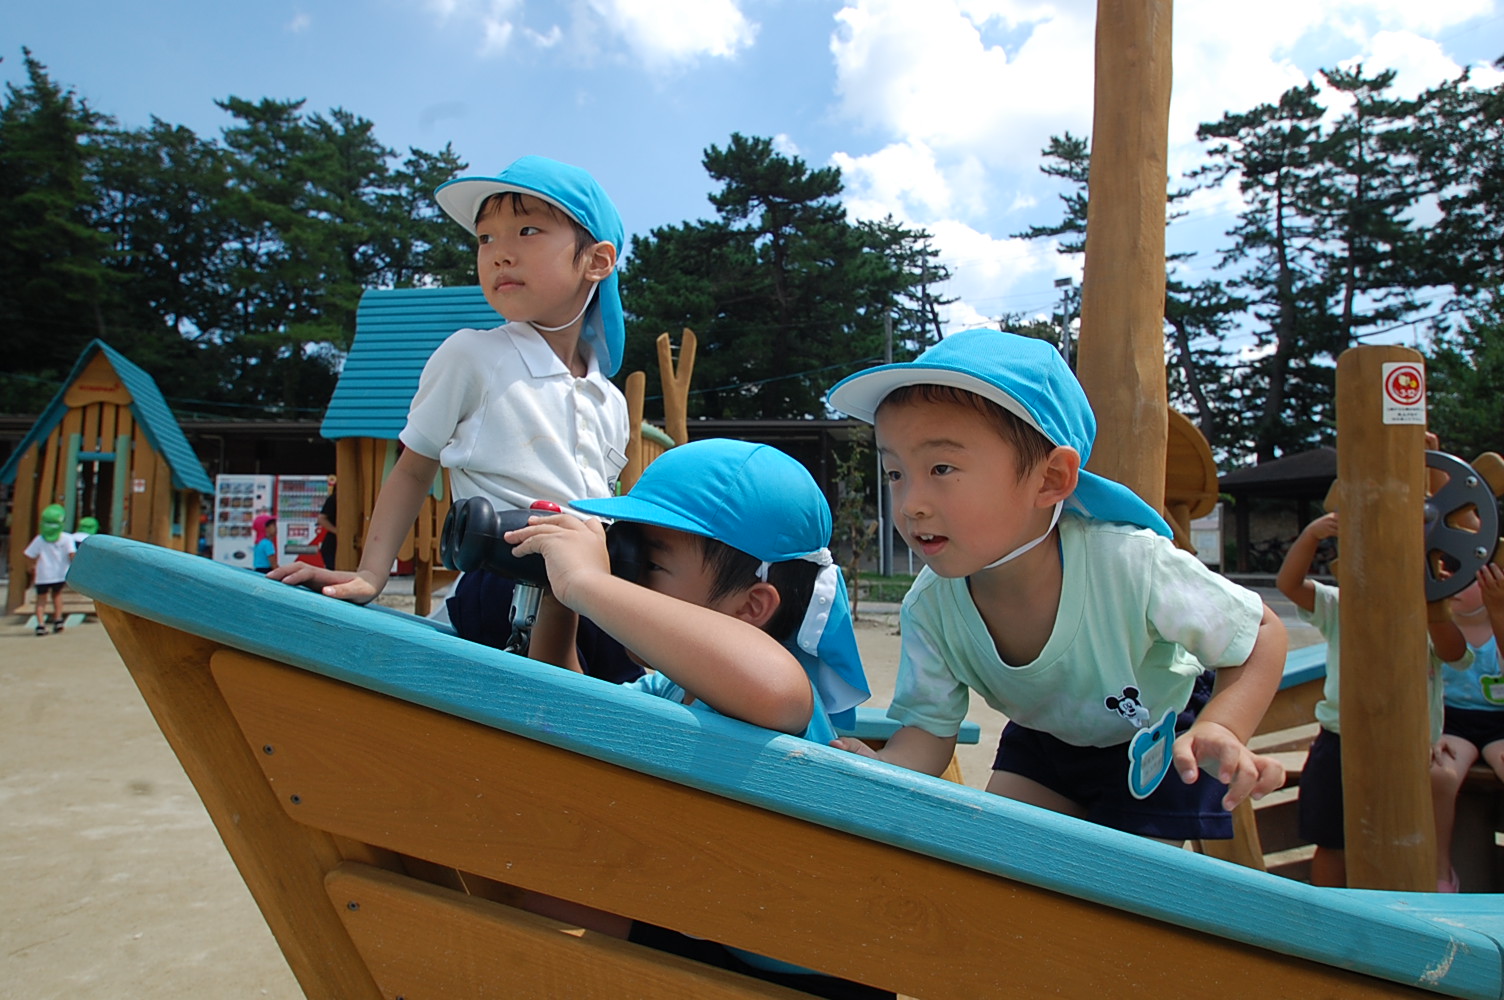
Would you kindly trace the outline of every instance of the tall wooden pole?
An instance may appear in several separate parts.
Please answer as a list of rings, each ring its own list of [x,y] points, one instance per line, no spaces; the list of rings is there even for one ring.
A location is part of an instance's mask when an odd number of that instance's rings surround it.
[[[1340,715],[1347,882],[1353,888],[1430,891],[1435,887],[1435,831],[1429,779],[1430,745],[1427,624],[1423,569],[1424,423],[1395,421],[1424,419],[1422,357],[1417,351],[1397,346],[1361,346],[1343,352],[1337,366],[1338,475],[1340,485]],[[1407,399],[1422,401],[1420,408],[1403,409]]]
[[[1098,0],[1096,29],[1094,109],[1078,373],[1098,419],[1098,435],[1089,468],[1128,486],[1157,509],[1162,508],[1168,431],[1163,328],[1164,304],[1168,118],[1171,83],[1171,0]]]

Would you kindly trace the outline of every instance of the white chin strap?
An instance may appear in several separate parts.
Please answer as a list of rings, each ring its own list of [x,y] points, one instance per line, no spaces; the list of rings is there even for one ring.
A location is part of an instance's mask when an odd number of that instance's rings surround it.
[[[571,327],[581,319],[593,301],[598,285],[593,282],[581,309],[573,319],[560,326],[545,326],[534,321],[529,324],[540,332],[557,332]]]
[[[1007,563],[1029,552],[1048,538],[1058,522],[1063,508],[1063,502],[1055,504],[1049,527],[1045,532],[1036,538],[983,567],[983,569],[992,569]]]

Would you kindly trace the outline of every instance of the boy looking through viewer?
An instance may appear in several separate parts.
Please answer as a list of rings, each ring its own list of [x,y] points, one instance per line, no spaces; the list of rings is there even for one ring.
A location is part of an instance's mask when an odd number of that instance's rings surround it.
[[[384,589],[393,560],[441,468],[449,468],[455,501],[482,495],[497,509],[525,509],[536,499],[565,504],[580,497],[609,497],[624,464],[629,430],[625,397],[609,380],[621,363],[625,331],[615,268],[625,231],[617,210],[599,184],[584,170],[535,155],[516,160],[495,177],[462,177],[440,186],[435,196],[447,213],[477,237],[477,276],[487,302],[509,322],[488,330],[461,329],[445,340],[426,363],[400,439],[405,446],[375,503],[357,571],[333,571],[298,562],[269,575],[293,584],[317,583],[327,595],[362,604]],[[461,637],[504,647],[511,582],[484,572],[463,574],[448,602],[449,617]],[[588,672],[620,681],[640,674],[609,643],[596,647],[597,631],[582,626]]]
[[[1008,718],[987,790],[1133,833],[1174,841],[1232,836],[1230,809],[1283,783],[1279,763],[1253,754],[1245,746],[1278,686],[1287,647],[1283,624],[1252,592],[1226,581],[1174,546],[1164,520],[1125,487],[1081,469],[1094,441],[1095,421],[1081,387],[1057,352],[1045,342],[983,328],[952,335],[911,362],[882,366],[844,379],[828,395],[831,407],[873,423],[899,531],[926,565],[903,602],[899,677],[888,714],[903,726],[877,754],[853,739],[835,742],[843,748],[938,776],[949,761],[973,689]],[[1216,689],[1208,696],[1203,667],[1216,668]]]
[[[817,484],[800,463],[772,446],[712,438],[675,447],[652,462],[626,496],[574,502],[585,513],[640,526],[646,549],[644,575],[638,584],[612,575],[601,523],[563,514],[530,516],[528,526],[506,534],[517,555],[541,554],[546,561],[551,601],[592,620],[655,671],[627,685],[652,695],[827,745],[837,737],[833,726],[851,726],[855,706],[868,698],[843,579],[827,548],[832,530],[830,510]],[[535,912],[820,996],[866,1000],[894,995],[730,947],[531,893],[522,904]],[[533,631],[530,656],[578,670],[566,619],[543,610]]]

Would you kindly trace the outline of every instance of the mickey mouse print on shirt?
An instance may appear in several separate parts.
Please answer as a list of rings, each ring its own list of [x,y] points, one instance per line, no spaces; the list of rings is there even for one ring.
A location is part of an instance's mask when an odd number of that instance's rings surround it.
[[[1167,711],[1157,724],[1150,727],[1151,712],[1139,700],[1140,690],[1132,685],[1124,687],[1117,695],[1109,695],[1104,700],[1105,708],[1115,712],[1139,730],[1128,745],[1129,768],[1127,777],[1130,793],[1137,799],[1144,799],[1154,791],[1169,771],[1175,732],[1176,711]]]

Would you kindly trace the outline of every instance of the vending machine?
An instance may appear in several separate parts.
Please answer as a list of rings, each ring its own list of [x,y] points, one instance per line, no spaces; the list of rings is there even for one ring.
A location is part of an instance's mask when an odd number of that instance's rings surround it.
[[[212,530],[212,556],[214,560],[234,566],[248,568],[253,567],[253,550],[255,543],[253,521],[260,514],[275,514],[275,477],[270,475],[248,474],[223,474],[216,477]]]
[[[326,475],[312,476],[281,476],[277,478],[277,551],[279,564],[301,559],[321,564],[318,547],[319,535],[318,517],[330,490],[330,477]]]

